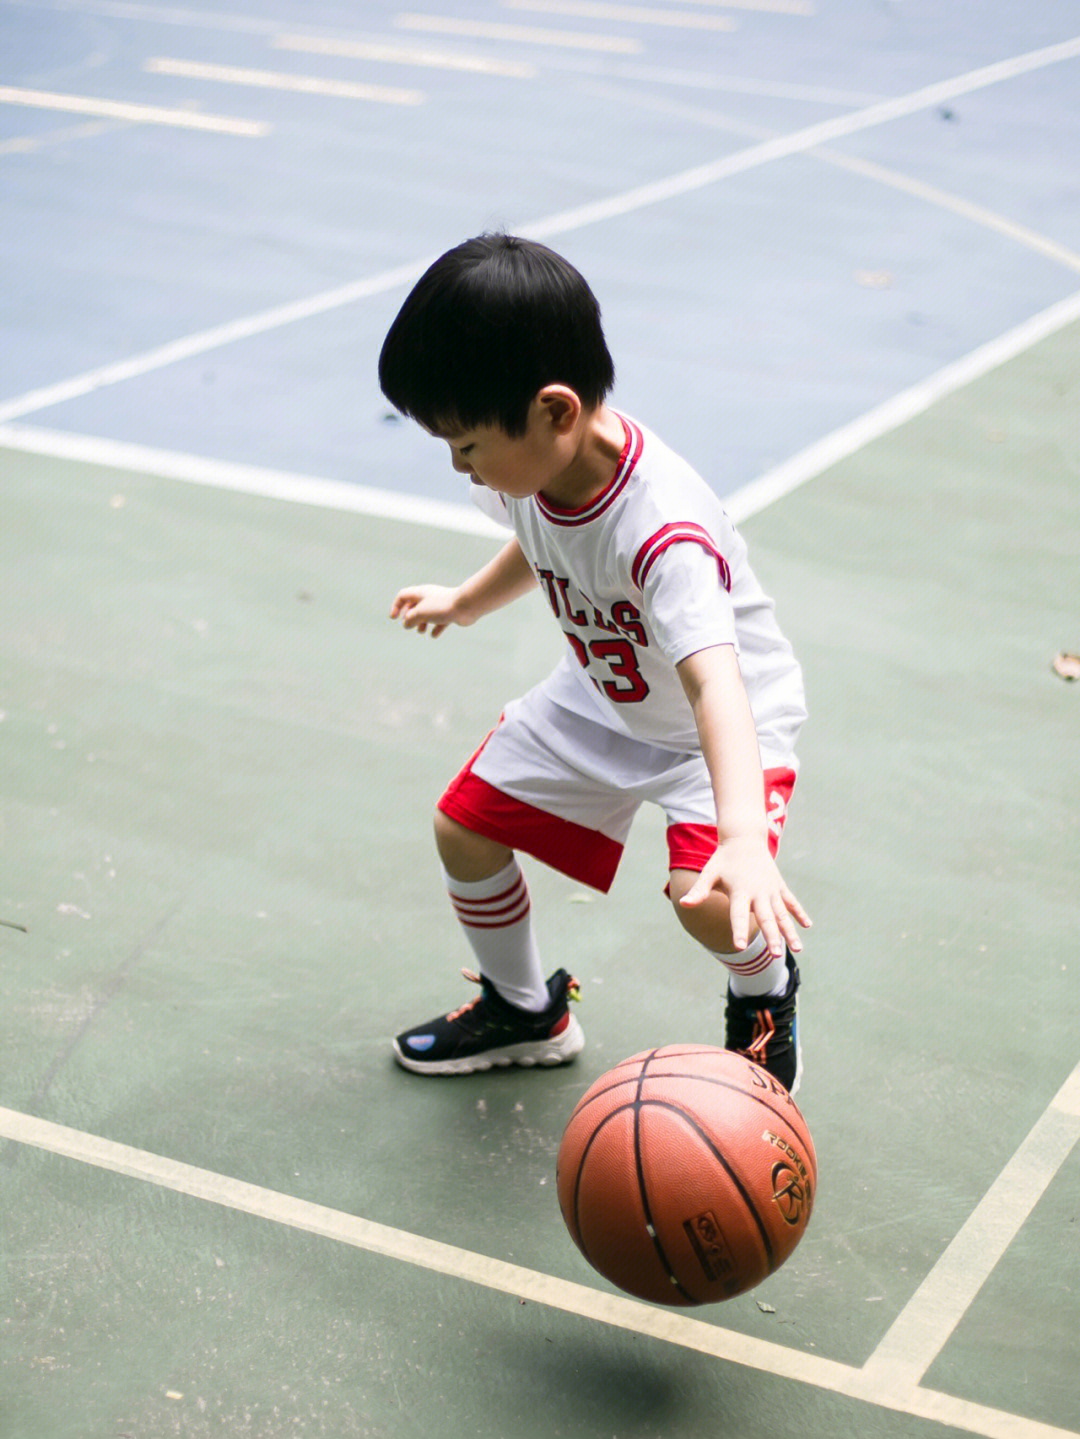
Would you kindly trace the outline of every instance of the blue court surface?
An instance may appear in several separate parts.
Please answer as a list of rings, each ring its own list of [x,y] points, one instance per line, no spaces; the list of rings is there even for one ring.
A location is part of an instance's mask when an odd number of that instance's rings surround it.
[[[827,0],[417,0],[403,4],[280,1],[0,0],[0,1043],[2,1439],[311,1435],[672,1439],[717,1435],[1078,1439],[1080,1098],[1078,686],[1054,669],[1080,647],[1080,12],[1075,5]],[[388,602],[403,582],[457,579],[485,561],[493,542],[441,446],[389,413],[375,374],[384,331],[421,268],[457,240],[495,226],[541,237],[580,267],[598,296],[619,375],[613,401],[684,453],[725,498],[806,671],[811,713],[783,854],[785,873],[816,918],[804,964],[805,1110],[822,1168],[814,1222],[790,1261],[759,1289],[721,1306],[677,1313],[626,1299],[589,1269],[567,1237],[553,1196],[557,1142],[578,1095],[622,1056],[667,1041],[721,1042],[722,985],[667,912],[659,821],[641,816],[611,895],[600,900],[534,865],[527,870],[544,955],[580,976],[587,1049],[572,1068],[425,1082],[392,1065],[388,1036],[465,994],[456,973],[465,962],[429,842],[431,804],[510,698],[543,675],[561,641],[532,599],[433,645],[387,623]]]

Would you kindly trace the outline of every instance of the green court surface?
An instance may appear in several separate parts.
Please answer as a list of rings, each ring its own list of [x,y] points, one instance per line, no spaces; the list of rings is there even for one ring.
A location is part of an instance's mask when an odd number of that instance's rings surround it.
[[[722,1042],[721,975],[678,929],[665,902],[660,817],[641,815],[612,894],[602,899],[527,865],[547,965],[579,975],[587,1050],[569,1069],[425,1081],[394,1068],[387,1043],[394,1031],[468,995],[456,972],[469,958],[450,918],[429,836],[433,800],[509,699],[542,674],[562,642],[538,598],[433,643],[392,626],[386,608],[403,582],[458,577],[491,552],[488,540],[9,452],[0,455],[0,750],[2,765],[0,1180],[4,1206],[0,1433],[7,1439],[310,1435],[522,1439],[985,1435],[1021,1439],[1080,1433],[1080,956],[1080,692],[1051,669],[1056,651],[1080,648],[1080,328],[1072,326],[747,521],[752,557],[805,666],[811,713],[783,854],[785,873],[816,919],[804,962],[804,1109],[818,1145],[821,1188],[809,1233],[785,1267],[753,1293],[711,1309],[673,1313],[618,1299],[569,1242],[555,1201],[554,1158],[568,1112],[591,1079],[635,1049],[675,1041]]]

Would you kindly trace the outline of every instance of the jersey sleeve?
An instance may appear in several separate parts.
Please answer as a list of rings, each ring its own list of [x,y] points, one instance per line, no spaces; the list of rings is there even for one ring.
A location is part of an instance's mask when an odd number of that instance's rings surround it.
[[[726,644],[738,647],[734,609],[729,592],[730,576],[723,557],[709,538],[675,534],[667,544],[658,544],[643,567],[642,588],[647,616],[660,648],[673,666],[701,649]]]
[[[472,483],[469,492],[470,501],[488,518],[508,529],[513,529],[513,523],[503,497],[483,484]]]

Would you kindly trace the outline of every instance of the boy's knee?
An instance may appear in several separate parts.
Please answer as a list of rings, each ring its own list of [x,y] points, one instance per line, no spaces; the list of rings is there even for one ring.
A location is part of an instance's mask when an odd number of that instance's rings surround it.
[[[679,902],[699,877],[693,871],[676,869],[671,872],[669,894],[678,920],[687,933],[711,952],[721,954],[733,953],[735,949],[730,922],[730,911],[727,897],[716,890],[700,905],[688,909]]]
[[[465,882],[482,880],[506,867],[513,857],[513,850],[471,830],[437,808],[434,818],[435,839],[440,858],[445,869],[453,877]]]

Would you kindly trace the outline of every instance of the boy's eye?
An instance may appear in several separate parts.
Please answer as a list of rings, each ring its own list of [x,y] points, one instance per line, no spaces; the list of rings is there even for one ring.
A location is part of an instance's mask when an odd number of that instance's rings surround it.
[[[467,444],[467,445],[460,447],[458,453],[463,456],[471,452],[474,447],[472,443]]]

